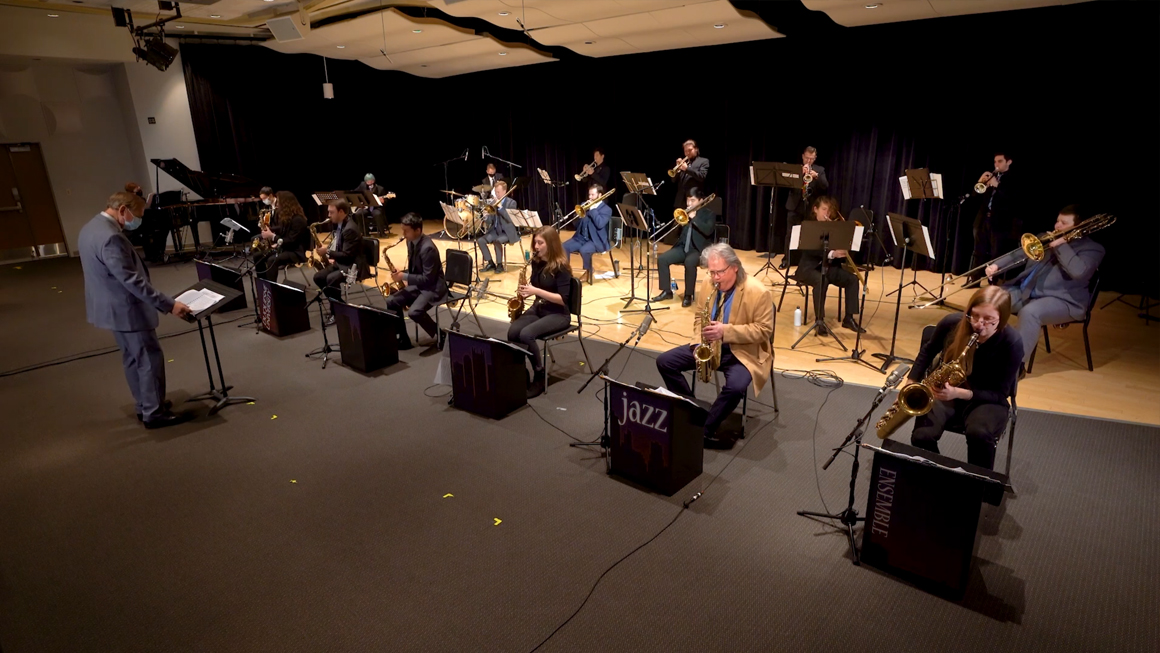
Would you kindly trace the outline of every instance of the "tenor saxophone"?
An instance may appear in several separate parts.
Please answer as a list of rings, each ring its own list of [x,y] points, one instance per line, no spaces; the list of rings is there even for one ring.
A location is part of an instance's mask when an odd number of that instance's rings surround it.
[[[380,290],[384,296],[403,290],[406,286],[405,282],[401,281],[396,282],[389,280],[383,284]],[[397,271],[388,254],[388,250],[399,244],[404,239],[400,239],[393,244],[382,249],[382,254],[390,273],[393,276]]]
[[[696,361],[698,380],[705,384],[713,381],[713,375],[719,367],[721,354],[720,341],[710,341],[705,338],[702,329],[712,321],[711,306],[712,298],[715,293],[711,292],[699,314],[696,323],[698,330],[701,335],[701,340],[694,350],[694,356]]]
[[[517,287],[517,292],[513,297],[508,300],[508,313],[509,319],[513,321],[521,316],[525,310],[525,306],[526,298],[521,298],[518,292],[518,288],[528,284],[527,271],[528,265],[526,264],[520,271]]]
[[[307,253],[308,261],[311,266],[317,270],[321,271],[326,267],[326,263],[320,259],[314,250],[322,246],[317,231],[317,225],[327,221],[308,225],[309,230],[312,236],[314,247],[311,251]]]
[[[931,411],[935,399],[933,390],[943,385],[959,386],[967,377],[965,365],[967,354],[977,346],[978,334],[973,334],[960,354],[953,360],[940,366],[931,372],[919,383],[909,385],[901,389],[894,403],[876,424],[876,430],[879,438],[886,439],[912,417],[923,415]]]

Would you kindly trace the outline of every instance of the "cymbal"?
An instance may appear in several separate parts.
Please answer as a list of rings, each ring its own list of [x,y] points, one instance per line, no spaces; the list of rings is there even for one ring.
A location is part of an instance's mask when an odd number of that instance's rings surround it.
[[[473,187],[472,190],[478,193],[483,193],[492,191],[492,185],[482,184]]]
[[[452,190],[442,190],[439,192],[441,192],[454,196],[462,196],[463,194],[458,193]]]

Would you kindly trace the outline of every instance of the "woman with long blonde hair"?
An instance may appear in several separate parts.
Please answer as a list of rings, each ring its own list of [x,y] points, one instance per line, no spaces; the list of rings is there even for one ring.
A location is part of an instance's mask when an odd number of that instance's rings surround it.
[[[968,448],[968,463],[993,470],[997,442],[1006,427],[1009,410],[1009,398],[1015,391],[1020,363],[1023,357],[1022,342],[1015,329],[1008,325],[1011,309],[1011,298],[1007,291],[995,285],[977,290],[971,297],[965,312],[946,315],[938,324],[931,339],[924,343],[908,376],[908,384],[919,382],[940,364],[955,359],[966,348],[972,334],[978,335],[977,346],[966,358],[967,379],[959,386],[944,385],[933,389],[936,400],[930,412],[916,418],[912,438],[913,446],[939,453],[938,444],[947,423],[954,417],[963,424]]]
[[[510,324],[507,341],[520,344],[528,350],[533,370],[533,378],[528,390],[529,399],[543,393],[546,377],[536,338],[540,336],[562,330],[570,324],[571,288],[572,273],[558,233],[552,226],[546,226],[537,230],[533,237],[533,252],[527,284],[517,287],[518,296],[522,299],[534,296],[534,303]]]

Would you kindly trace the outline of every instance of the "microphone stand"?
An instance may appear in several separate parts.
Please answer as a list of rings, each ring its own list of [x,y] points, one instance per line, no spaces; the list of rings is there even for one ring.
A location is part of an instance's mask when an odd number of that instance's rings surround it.
[[[861,521],[865,521],[865,517],[859,516],[855,504],[855,490],[860,464],[859,455],[865,428],[874,412],[893,386],[888,378],[887,384],[878,392],[869,409],[858,421],[841,445],[833,449],[833,453],[821,469],[826,470],[849,444],[854,443],[854,448],[847,507],[842,512],[835,514],[805,510],[797,511],[797,515],[817,519],[837,520],[844,526],[855,566],[860,565],[860,555],[855,541],[854,526]],[[901,381],[901,374],[894,383]]]
[[[647,322],[627,338],[601,365],[580,388],[576,393],[581,394],[593,380],[602,375],[607,376],[609,364],[635,337],[636,341],[633,345],[634,350],[647,330]],[[569,443],[570,447],[582,447],[599,446],[606,455],[609,444],[607,412],[607,391],[604,399],[606,416],[604,429],[598,438],[592,441]]]
[[[443,188],[449,188],[448,166],[450,162],[461,159],[466,161],[469,153],[469,148],[466,148],[460,155],[433,165],[442,165],[444,173],[444,184]],[[449,236],[446,231],[446,229],[440,231],[440,234],[445,237]]]
[[[339,348],[330,344],[328,340],[326,325],[326,319],[324,314],[322,301],[326,298],[325,293],[320,290],[312,302],[317,302],[319,306],[321,327],[323,339],[323,346],[310,352],[304,356],[308,358],[320,356],[322,363],[322,369],[325,369],[328,362],[330,353],[339,353]]]

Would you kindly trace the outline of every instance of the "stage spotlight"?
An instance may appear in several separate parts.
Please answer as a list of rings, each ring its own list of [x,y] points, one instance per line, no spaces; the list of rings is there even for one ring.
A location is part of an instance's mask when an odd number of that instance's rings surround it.
[[[157,68],[163,72],[172,64],[178,53],[177,49],[165,43],[161,37],[153,37],[147,41],[144,48],[139,47],[135,47],[133,51],[137,58]]]

